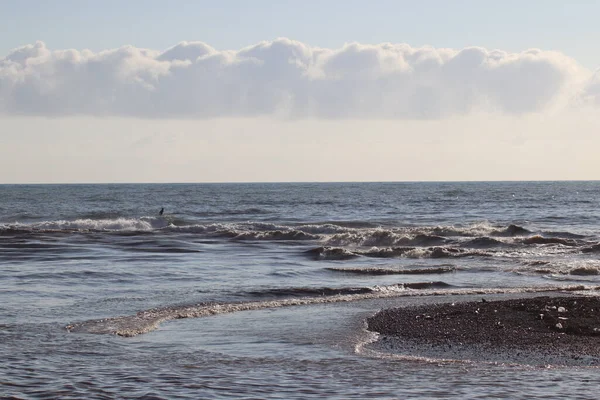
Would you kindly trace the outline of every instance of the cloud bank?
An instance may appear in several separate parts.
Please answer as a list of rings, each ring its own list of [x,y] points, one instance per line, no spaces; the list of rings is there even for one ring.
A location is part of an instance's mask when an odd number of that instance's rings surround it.
[[[49,50],[42,41],[15,49],[0,61],[0,115],[17,115],[70,116],[74,115],[201,119],[205,118],[274,116],[288,118],[365,119],[436,119],[482,111],[513,115],[532,113],[574,104],[600,106],[600,70],[593,74],[578,65],[576,61],[560,53],[535,49],[517,53],[473,47],[459,50],[427,47],[415,48],[405,44],[366,45],[351,43],[339,49],[324,49],[283,38],[234,51],[219,51],[202,42],[182,42],[164,52],[127,46],[95,53],[88,50]]]

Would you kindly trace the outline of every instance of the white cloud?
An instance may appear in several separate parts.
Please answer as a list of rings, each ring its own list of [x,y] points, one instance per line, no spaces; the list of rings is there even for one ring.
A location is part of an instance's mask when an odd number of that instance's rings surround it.
[[[543,111],[557,105],[569,104],[574,99],[600,105],[600,71],[594,76],[570,58],[560,53],[537,50],[513,53],[474,47],[461,50],[411,47],[405,44],[366,45],[351,43],[339,49],[324,49],[283,38],[234,51],[219,51],[202,42],[183,42],[162,52],[128,46],[96,53],[86,50],[50,50],[41,42],[15,49],[0,61],[0,114],[64,116],[74,115],[185,118],[280,116],[295,118],[435,119],[484,111],[515,115]]]
[[[157,58],[161,61],[173,61],[177,60],[184,61],[194,61],[198,58],[211,54],[214,54],[218,52],[208,45],[202,42],[188,42],[184,41],[168,49],[160,54]]]
[[[600,106],[600,70],[599,68],[589,80],[585,86],[585,89],[582,96],[583,97],[583,101],[589,103],[594,104]]]

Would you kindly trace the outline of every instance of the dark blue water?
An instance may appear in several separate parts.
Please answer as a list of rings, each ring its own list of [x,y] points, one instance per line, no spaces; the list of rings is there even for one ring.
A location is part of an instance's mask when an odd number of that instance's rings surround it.
[[[494,297],[532,296],[552,290],[596,296],[600,280],[600,182],[498,182],[492,183],[141,184],[123,185],[0,185],[0,366],[0,395],[22,398],[311,398],[473,398],[477,397],[522,398],[549,397],[592,398],[599,371],[581,362],[547,366],[473,362],[402,359],[375,350],[373,334],[365,330],[365,318],[382,308],[430,302],[470,300],[483,294]]]

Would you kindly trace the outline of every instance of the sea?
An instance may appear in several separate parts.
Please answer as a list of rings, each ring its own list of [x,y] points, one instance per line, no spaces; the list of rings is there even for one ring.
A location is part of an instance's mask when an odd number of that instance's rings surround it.
[[[519,363],[480,356],[475,360],[395,352],[381,345],[382,338],[367,329],[366,319],[382,309],[436,303],[571,294],[591,296],[600,295],[600,181],[562,182],[463,182],[139,184],[0,185],[0,398],[20,399],[370,399],[596,398],[600,372],[596,362],[556,357],[547,362]]]

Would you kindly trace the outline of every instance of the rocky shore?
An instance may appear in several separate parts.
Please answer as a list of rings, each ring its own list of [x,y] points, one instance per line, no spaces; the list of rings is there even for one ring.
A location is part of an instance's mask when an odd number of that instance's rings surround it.
[[[380,345],[390,351],[414,356],[508,362],[542,364],[600,365],[600,297],[536,297],[535,298],[489,301],[485,299],[475,302],[449,303],[383,310],[367,320],[368,329],[382,334]]]

